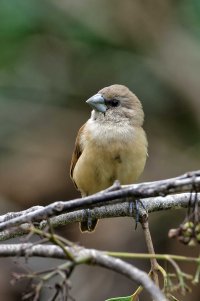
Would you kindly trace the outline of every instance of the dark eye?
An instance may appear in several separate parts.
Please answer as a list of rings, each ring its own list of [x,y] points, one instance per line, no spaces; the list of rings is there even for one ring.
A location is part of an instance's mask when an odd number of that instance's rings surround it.
[[[112,107],[116,107],[119,106],[119,101],[116,99],[112,99],[111,101],[110,99],[110,104]]]

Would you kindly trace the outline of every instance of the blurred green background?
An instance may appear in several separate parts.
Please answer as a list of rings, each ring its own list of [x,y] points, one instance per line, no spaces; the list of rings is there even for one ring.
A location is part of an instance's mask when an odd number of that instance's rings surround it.
[[[46,204],[57,200],[74,198],[78,195],[69,177],[69,166],[77,131],[90,115],[90,108],[84,103],[89,97],[105,86],[116,83],[127,85],[142,101],[146,117],[144,126],[149,139],[149,158],[141,182],[175,176],[190,170],[199,169],[200,154],[200,2],[196,0],[187,1],[153,0],[146,1],[136,0],[100,0],[62,0],[58,1],[30,0],[0,0],[0,195],[1,213],[26,208],[33,205]],[[63,228],[62,234],[89,247],[119,251],[146,252],[142,231],[133,232],[133,221],[124,218],[103,221],[99,223],[97,231],[92,235],[80,233],[77,225]],[[91,268],[79,268],[73,276],[72,294],[76,300],[86,301],[90,299],[97,301],[119,295],[129,295],[133,289],[132,283],[113,273]],[[179,225],[186,213],[177,211],[154,214],[149,218],[155,244],[156,252],[171,252],[192,255],[198,255],[198,249],[190,250],[176,242],[167,240],[168,229]],[[189,300],[199,300],[200,295],[196,288]],[[149,265],[135,261],[136,265],[148,271]],[[5,300],[14,300],[9,289],[9,293],[5,290]],[[5,288],[4,281],[0,278],[0,286]],[[13,288],[12,293],[18,295],[18,291]],[[38,264],[33,261],[33,269]],[[186,296],[180,300],[188,300]],[[47,300],[44,294],[43,300]]]

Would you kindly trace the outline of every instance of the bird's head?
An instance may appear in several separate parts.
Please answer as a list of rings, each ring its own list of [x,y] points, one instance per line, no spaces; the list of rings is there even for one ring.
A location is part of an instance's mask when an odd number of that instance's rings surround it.
[[[110,86],[109,86],[102,89],[96,94],[90,98],[86,102],[94,109],[93,114],[96,119],[104,119],[116,122],[120,122],[127,119],[132,123],[137,126],[141,126],[143,123],[144,115],[141,103],[135,94],[130,91],[126,86],[122,85],[115,84]]]

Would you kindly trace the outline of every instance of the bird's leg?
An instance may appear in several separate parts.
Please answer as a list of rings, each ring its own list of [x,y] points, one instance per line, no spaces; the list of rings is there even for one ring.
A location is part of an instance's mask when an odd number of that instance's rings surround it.
[[[80,228],[82,232],[86,232],[86,231],[90,232],[94,231],[95,227],[97,223],[97,220],[96,219],[92,219],[91,213],[90,209],[86,209],[84,210],[87,218],[86,221],[81,222],[80,224]]]
[[[139,205],[141,205],[142,209],[144,210],[146,215],[147,215],[147,211],[145,207],[141,201],[142,200],[131,200],[129,203],[129,213],[131,217],[132,215],[135,219],[135,231],[137,228],[137,226],[140,220],[140,216],[144,216],[143,215],[141,212]]]
[[[141,219],[141,224],[144,231],[145,239],[149,255],[150,254],[155,254],[154,248],[153,244],[149,227],[148,218],[148,214],[145,214]],[[152,277],[156,285],[159,286],[159,284],[158,271],[160,270],[160,266],[157,261],[156,258],[152,258],[151,260],[150,258],[151,265],[151,269]]]
[[[87,221],[87,227],[90,232],[92,225],[92,220],[91,213],[90,209],[86,209]]]
[[[129,204],[129,212],[130,216],[136,217],[135,218],[135,229],[136,231],[139,220],[139,212],[138,201],[136,200],[134,201],[130,201]],[[134,212],[134,208],[135,210],[135,215]]]

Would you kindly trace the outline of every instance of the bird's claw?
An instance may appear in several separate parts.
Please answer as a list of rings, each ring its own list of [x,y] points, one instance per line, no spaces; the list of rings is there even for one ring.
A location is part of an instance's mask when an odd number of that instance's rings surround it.
[[[141,213],[140,211],[139,204],[142,208],[147,214],[147,211],[144,205],[141,200],[136,199],[135,201],[131,200],[129,203],[129,212],[130,216],[136,217],[135,218],[135,231],[137,228],[137,226],[140,220]]]
[[[87,225],[88,231],[92,231],[92,220],[91,213],[90,209],[86,209],[85,212],[86,212],[87,220]]]

